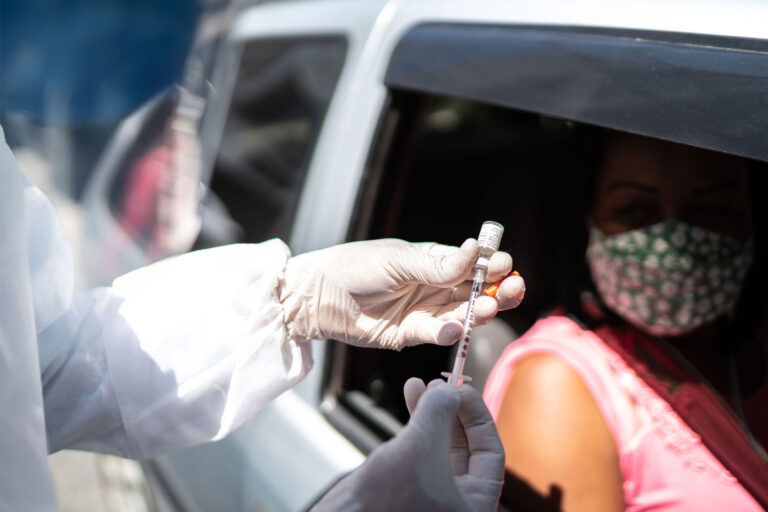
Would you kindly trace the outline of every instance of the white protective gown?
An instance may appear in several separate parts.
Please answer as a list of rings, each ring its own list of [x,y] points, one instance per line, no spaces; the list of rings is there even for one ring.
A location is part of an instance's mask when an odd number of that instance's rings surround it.
[[[48,199],[21,175],[0,127],[0,511],[56,509],[55,487],[47,464],[47,454],[65,448],[76,448],[141,458],[222,437],[284,391],[300,381],[313,364],[309,345],[296,343],[287,334],[276,290],[290,251],[281,241],[223,247],[175,257],[118,278],[111,288],[101,288],[72,296],[73,272],[70,252]]]

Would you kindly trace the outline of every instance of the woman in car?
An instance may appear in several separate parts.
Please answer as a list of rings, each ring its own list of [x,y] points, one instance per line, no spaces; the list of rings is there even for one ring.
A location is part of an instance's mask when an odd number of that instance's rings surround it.
[[[602,149],[590,193],[588,216],[589,241],[585,258],[591,280],[572,301],[536,323],[523,337],[508,347],[490,374],[484,396],[497,422],[506,453],[507,482],[501,503],[517,510],[625,511],[748,511],[768,508],[768,456],[762,447],[768,445],[768,391],[764,263],[765,212],[753,215],[760,205],[750,199],[750,190],[766,195],[765,181],[745,159],[614,131],[601,137]]]

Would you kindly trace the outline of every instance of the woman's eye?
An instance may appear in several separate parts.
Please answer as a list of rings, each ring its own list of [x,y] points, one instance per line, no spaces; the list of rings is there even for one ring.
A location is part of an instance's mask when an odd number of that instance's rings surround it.
[[[630,204],[616,208],[613,212],[614,219],[628,225],[634,225],[641,224],[654,219],[656,215],[656,209],[647,205],[639,204]]]
[[[691,215],[695,215],[711,217],[720,217],[727,218],[735,216],[738,213],[734,207],[723,205],[705,205],[695,207],[690,210]]]
[[[692,224],[717,232],[737,237],[744,231],[744,226],[748,224],[748,215],[745,210],[740,210],[737,206],[725,205],[700,205],[688,209],[686,220]]]

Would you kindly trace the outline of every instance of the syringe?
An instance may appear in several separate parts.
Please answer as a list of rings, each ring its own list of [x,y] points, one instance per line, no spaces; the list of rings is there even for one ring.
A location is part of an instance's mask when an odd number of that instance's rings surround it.
[[[478,240],[480,251],[474,266],[474,274],[472,287],[462,335],[457,351],[452,372],[445,372],[441,374],[448,379],[448,383],[458,387],[465,381],[470,381],[471,378],[462,374],[474,323],[474,307],[486,277],[490,257],[498,250],[504,229],[502,225],[493,221],[486,221],[482,225]]]

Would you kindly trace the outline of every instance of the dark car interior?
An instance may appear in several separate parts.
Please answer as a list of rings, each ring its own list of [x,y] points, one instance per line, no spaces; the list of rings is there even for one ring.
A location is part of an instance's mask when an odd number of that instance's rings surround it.
[[[368,230],[358,238],[392,237],[460,245],[466,237],[476,237],[483,220],[495,220],[506,226],[501,248],[515,257],[515,268],[525,277],[528,291],[524,303],[517,310],[502,313],[499,317],[518,333],[524,332],[544,310],[557,305],[566,290],[559,286],[578,264],[578,247],[585,248],[583,203],[585,176],[594,157],[595,130],[583,125],[549,117],[445,97],[405,93],[393,95],[391,110],[401,121],[392,136],[391,152],[382,158],[378,194],[368,212],[361,211],[357,218],[368,221]],[[451,367],[452,348],[423,346],[406,349],[399,353],[348,348],[342,387],[346,392],[361,392],[402,422],[408,418],[401,396],[402,384],[413,375],[429,381]]]

